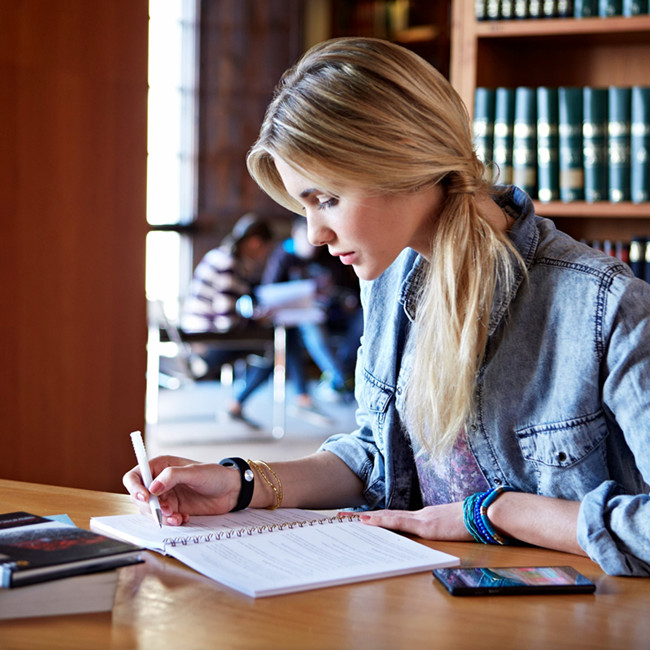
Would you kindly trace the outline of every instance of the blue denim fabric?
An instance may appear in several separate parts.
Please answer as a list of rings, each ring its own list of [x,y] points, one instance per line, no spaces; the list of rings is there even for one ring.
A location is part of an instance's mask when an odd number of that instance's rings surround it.
[[[528,281],[522,273],[512,296],[498,290],[490,319],[487,349],[476,387],[476,413],[467,426],[467,439],[487,482],[492,486],[509,485],[520,491],[581,501],[578,525],[578,543],[608,574],[650,575],[650,399],[650,284],[634,278],[628,267],[615,258],[605,256],[559,232],[551,221],[535,215],[531,200],[519,188],[509,188],[498,201],[517,221],[509,234],[528,268]],[[339,455],[364,482],[367,508],[418,508],[419,492],[415,464],[400,412],[412,357],[408,342],[425,260],[407,248],[377,280],[361,284],[366,324],[356,373],[357,431],[331,437],[321,448]]]

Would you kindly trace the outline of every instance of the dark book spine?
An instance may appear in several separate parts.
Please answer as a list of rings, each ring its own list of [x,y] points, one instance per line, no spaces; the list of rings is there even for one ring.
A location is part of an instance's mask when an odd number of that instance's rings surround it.
[[[584,197],[587,202],[604,201],[608,200],[608,191],[607,170],[608,166],[607,143],[607,137],[608,119],[607,115],[608,99],[608,89],[600,88],[584,87],[583,92],[583,108],[584,112],[583,127]]]
[[[514,9],[514,0],[500,0],[500,15],[501,19],[505,20],[509,20],[515,18]]]
[[[614,202],[630,201],[630,123],[631,115],[630,111],[631,89],[626,87],[609,86],[608,115],[609,201]]]
[[[631,200],[636,203],[646,202],[650,200],[650,86],[633,86],[631,93],[631,125],[630,148],[630,170]]]
[[[475,11],[476,19],[480,21],[487,19],[487,0],[475,0],[474,7],[475,5]]]
[[[493,149],[493,160],[499,168],[499,179],[501,183],[508,184],[513,183],[513,140],[515,93],[513,88],[498,87],[495,92],[494,142]]]
[[[556,88],[544,87],[537,87],[537,153],[538,175],[538,197],[540,201],[547,202],[559,199],[558,137],[558,94]]]
[[[574,17],[574,4],[573,0],[558,0],[557,13],[558,17],[565,18]]]
[[[473,132],[475,149],[479,159],[486,164],[492,161],[495,111],[495,90],[491,88],[481,87],[476,87],[475,94]]]
[[[542,13],[543,17],[548,18],[552,18],[557,17],[557,0],[542,0]]]
[[[623,0],[623,15],[627,17],[638,15],[642,15],[650,13],[650,0]]]
[[[574,5],[574,15],[576,18],[593,17],[598,16],[598,0],[575,0]]]
[[[622,15],[623,11],[622,0],[598,0],[598,15],[603,18]]]
[[[636,277],[644,279],[645,275],[645,264],[646,242],[645,238],[639,237],[635,237],[631,239],[629,249],[629,266]]]
[[[558,92],[559,156],[559,179],[560,199],[565,202],[577,201],[584,199],[584,180],[582,130],[583,113],[582,96],[582,88],[572,87],[559,87]]]
[[[528,0],[515,0],[514,5],[514,14],[517,19],[525,19],[529,17],[528,8]]]
[[[486,0],[486,16],[488,20],[496,20],[500,19],[500,0]]]
[[[516,87],[515,92],[515,109],[513,139],[513,183],[522,189],[532,197],[537,197],[537,122],[536,89],[529,87]]]

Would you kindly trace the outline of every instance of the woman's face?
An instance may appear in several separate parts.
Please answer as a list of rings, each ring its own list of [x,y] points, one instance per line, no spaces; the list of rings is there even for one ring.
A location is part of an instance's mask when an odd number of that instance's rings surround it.
[[[314,246],[327,245],[331,255],[339,258],[343,264],[351,265],[358,277],[364,280],[373,280],[383,273],[404,249],[410,247],[428,258],[431,235],[442,200],[442,190],[436,186],[398,195],[375,195],[353,187],[343,188],[339,194],[334,195],[318,187],[307,178],[294,170],[281,159],[275,158],[275,164],[287,192],[304,207],[310,241]]]

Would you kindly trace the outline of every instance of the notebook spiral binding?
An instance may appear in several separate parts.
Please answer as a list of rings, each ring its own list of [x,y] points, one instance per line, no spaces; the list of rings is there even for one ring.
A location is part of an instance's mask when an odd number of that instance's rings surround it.
[[[336,523],[342,523],[359,519],[359,515],[353,514],[342,516],[336,515],[317,520],[285,522],[229,529],[230,530],[210,532],[203,535],[194,535],[165,538],[162,543],[166,547],[175,547],[179,545],[186,546],[190,544],[195,544],[221,540],[229,538],[250,536],[267,532],[273,532],[281,530]]]

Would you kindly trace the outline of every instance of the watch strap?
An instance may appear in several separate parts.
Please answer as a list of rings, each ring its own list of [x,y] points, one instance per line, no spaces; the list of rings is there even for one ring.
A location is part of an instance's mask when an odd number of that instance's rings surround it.
[[[231,511],[232,512],[244,509],[248,507],[252,499],[254,490],[254,473],[249,464],[244,459],[236,457],[222,459],[219,463],[220,465],[238,470],[240,475],[241,485],[237,502],[235,506]]]

